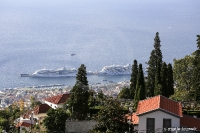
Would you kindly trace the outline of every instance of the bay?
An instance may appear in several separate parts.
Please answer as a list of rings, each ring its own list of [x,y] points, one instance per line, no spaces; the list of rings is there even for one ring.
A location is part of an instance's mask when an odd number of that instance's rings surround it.
[[[182,58],[196,50],[196,35],[200,33],[200,29],[199,25],[200,15],[199,0],[175,0],[162,1],[152,0],[151,1],[145,0],[85,0],[81,1],[75,0],[60,0],[56,1],[50,0],[44,0],[40,1],[34,0],[21,0],[17,1],[13,0],[1,0],[0,5],[0,80],[0,89],[46,84],[58,84],[73,85],[75,82],[75,77],[57,79],[53,78],[20,78],[18,74],[25,73],[32,73],[40,69],[56,69],[61,67],[72,68],[77,68],[82,64],[86,65],[87,70],[94,71],[100,71],[104,66],[116,64],[121,65],[132,64],[135,58],[145,67],[145,63],[149,60],[150,53],[153,48],[154,39],[156,32],[159,32],[161,43],[161,48],[163,55],[163,60],[169,63],[173,63],[173,58]],[[102,82],[105,78],[117,82],[121,80],[129,80],[130,76],[114,76],[104,77],[106,76],[88,76],[89,83]],[[77,55],[71,56],[72,52]]]

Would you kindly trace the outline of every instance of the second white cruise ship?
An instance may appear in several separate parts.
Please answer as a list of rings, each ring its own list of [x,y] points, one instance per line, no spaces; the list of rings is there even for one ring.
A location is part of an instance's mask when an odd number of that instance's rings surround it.
[[[64,67],[62,68],[60,68],[56,70],[48,69],[44,69],[38,70],[29,76],[32,77],[49,77],[47,78],[51,77],[53,78],[56,77],[65,77],[76,76],[77,72],[77,70],[75,68],[67,69]]]

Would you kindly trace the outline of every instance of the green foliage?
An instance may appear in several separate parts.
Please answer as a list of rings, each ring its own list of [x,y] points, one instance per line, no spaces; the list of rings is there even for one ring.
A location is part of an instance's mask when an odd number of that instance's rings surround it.
[[[66,112],[62,109],[58,108],[59,109],[50,109],[47,113],[47,118],[46,116],[44,120],[43,121],[43,122],[47,130],[47,133],[51,133],[55,131],[65,131],[65,121],[67,120],[68,116]]]
[[[157,32],[155,37],[154,40],[154,48],[151,53],[150,58],[147,64],[148,64],[147,73],[148,71],[147,80],[147,94],[145,94],[149,97],[151,97],[155,95],[154,93],[155,85],[156,87],[155,82],[156,82],[155,79],[155,77],[156,79],[155,74],[157,70],[157,64],[158,62],[160,66],[162,62],[162,53],[160,49],[161,46],[160,43],[161,42],[159,37],[159,33]]]
[[[130,89],[126,87],[122,88],[122,89],[118,95],[117,97],[119,98],[130,99],[132,98],[130,91]]]
[[[78,84],[80,82],[85,85],[88,86],[87,74],[86,67],[84,64],[80,64],[82,65],[78,68],[78,70],[76,78],[76,84]]]
[[[10,126],[9,117],[10,119],[11,113],[8,111],[10,110],[5,109],[7,110],[0,110],[0,127],[2,127],[2,129],[8,131]]]
[[[198,102],[200,102],[200,72],[199,74],[200,68],[200,37],[198,34],[197,37],[197,49],[196,51],[191,54],[193,55],[188,55],[183,58],[178,60],[174,59],[174,78],[176,85],[177,89],[181,90],[182,91],[187,90],[189,93],[189,98],[194,100]]]
[[[91,107],[95,106],[95,100],[96,102],[95,96],[96,92],[95,91],[90,89],[89,92],[89,96],[88,103],[89,107]]]
[[[168,74],[167,66],[165,62],[162,63],[162,64],[160,76],[161,76],[161,80],[162,90],[162,95],[166,97],[169,97],[169,92],[167,84],[167,80]]]
[[[74,118],[80,120],[84,120],[89,112],[89,103],[88,101],[90,96],[88,84],[87,77],[86,68],[84,64],[83,64],[79,67],[78,72],[76,78],[76,83],[73,88],[70,92],[70,97],[67,101],[67,106]]]
[[[100,111],[98,112],[97,121],[98,123],[91,132],[108,132],[108,131],[112,133],[117,132],[125,132],[128,127],[127,128],[128,124],[126,122],[124,115],[125,113],[123,109],[124,108],[120,106],[120,102],[114,99],[113,99],[110,98],[105,100],[104,105]]]
[[[36,101],[35,97],[33,96],[31,96],[30,99],[31,104],[30,107],[33,108],[37,106],[38,105],[42,104],[40,101]]]
[[[174,75],[174,79],[176,84],[175,84],[177,89],[181,90],[185,90],[189,91],[189,90],[193,89],[193,85],[192,87],[193,82],[192,78],[194,73],[193,74],[194,70],[194,66],[193,64],[194,60],[194,56],[193,56],[188,55],[183,58],[179,59],[178,60],[174,59],[174,70],[173,68]]]
[[[163,89],[162,91],[161,78],[160,74],[161,68],[160,63],[161,62],[157,61],[157,67],[156,71],[155,84],[154,94],[155,96],[158,95],[162,95]]]
[[[193,84],[194,88],[193,90],[195,93],[194,98],[195,96],[195,100],[200,103],[200,72],[199,74],[200,68],[200,35],[197,35],[197,49],[194,53],[195,58],[194,59],[193,66],[194,64],[194,74],[192,78],[193,80]]]
[[[190,91],[183,91],[176,89],[175,90],[174,94],[170,96],[170,99],[174,99],[173,100],[181,102],[186,101],[194,101],[194,98],[192,98],[189,92]]]
[[[78,84],[76,84],[70,92],[70,98],[67,100],[68,108],[71,112],[74,118],[80,120],[84,120],[87,116],[87,115],[89,112],[89,107],[88,103],[89,95],[88,89],[89,90],[88,86],[83,85],[85,84],[80,83]]]
[[[174,94],[174,84],[173,73],[173,69],[171,64],[169,63],[167,66],[167,87],[169,96]]]
[[[137,79],[138,73],[138,67],[137,60],[134,60],[134,64],[132,66],[132,72],[130,82],[130,95],[131,95],[130,99],[134,99],[136,88]]]
[[[140,100],[144,100],[146,98],[145,91],[146,93],[145,88],[144,76],[143,71],[142,64],[139,64],[138,76],[137,77],[137,82],[135,94],[134,101],[134,108],[136,108],[139,101]]]

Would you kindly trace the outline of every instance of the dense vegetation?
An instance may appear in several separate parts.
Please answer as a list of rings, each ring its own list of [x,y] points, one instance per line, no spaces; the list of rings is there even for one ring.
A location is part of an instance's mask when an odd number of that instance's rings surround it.
[[[137,102],[147,97],[150,97],[158,95],[162,95],[166,97],[170,97],[172,99],[183,102],[195,102],[196,106],[200,106],[200,72],[199,74],[200,66],[200,35],[197,35],[197,50],[192,53],[191,55],[187,55],[183,58],[179,59],[174,59],[174,66],[168,62],[168,64],[162,60],[163,56],[162,56],[160,40],[158,31],[154,39],[154,48],[151,52],[149,60],[147,63],[147,75],[144,75],[144,80],[145,84],[144,86],[142,74],[141,65],[138,65],[137,60],[134,60],[132,67],[132,73],[130,81],[130,88],[123,88],[117,97],[122,98],[130,98],[134,99],[134,104],[133,106],[136,110]]]

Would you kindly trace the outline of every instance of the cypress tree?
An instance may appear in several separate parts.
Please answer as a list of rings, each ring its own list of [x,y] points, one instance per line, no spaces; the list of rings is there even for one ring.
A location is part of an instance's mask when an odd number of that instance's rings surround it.
[[[76,83],[70,92],[70,97],[67,102],[67,106],[74,118],[79,119],[77,120],[82,120],[86,118],[89,111],[88,98],[89,100],[89,90],[88,83],[86,75],[86,68],[84,64],[83,64],[79,67],[78,72],[76,78]]]
[[[167,66],[167,87],[169,95],[169,96],[174,94],[174,86],[173,73],[173,69],[171,64],[169,63]]]
[[[161,78],[160,74],[161,68],[159,61],[157,61],[157,66],[155,80],[155,86],[154,93],[155,97],[157,95],[162,95],[163,91],[162,90]]]
[[[158,62],[160,66],[162,63],[162,53],[160,49],[161,46],[160,43],[161,42],[159,37],[159,33],[157,32],[155,37],[154,40],[154,48],[151,53],[150,58],[147,64],[148,64],[147,73],[148,71],[147,80],[147,96],[149,96],[150,97],[155,95],[154,92],[155,92],[154,90],[156,85],[155,84],[155,74],[157,71],[157,64]]]
[[[84,64],[80,64],[82,65],[78,68],[78,71],[76,77],[76,83],[80,82],[85,85],[88,86],[87,74],[85,65]]]
[[[136,108],[139,101],[140,100],[144,100],[146,98],[145,91],[145,87],[144,76],[143,71],[142,64],[139,64],[139,68],[138,72],[137,81],[136,90],[134,100],[134,108]]]
[[[169,91],[167,85],[167,81],[168,73],[167,66],[165,62],[163,62],[162,65],[161,70],[161,72],[160,76],[161,74],[161,79],[162,91],[162,95],[166,97],[169,97]]]
[[[138,73],[138,67],[137,60],[134,60],[134,64],[132,66],[132,72],[130,82],[130,94],[132,99],[134,99],[136,88],[137,79]]]

